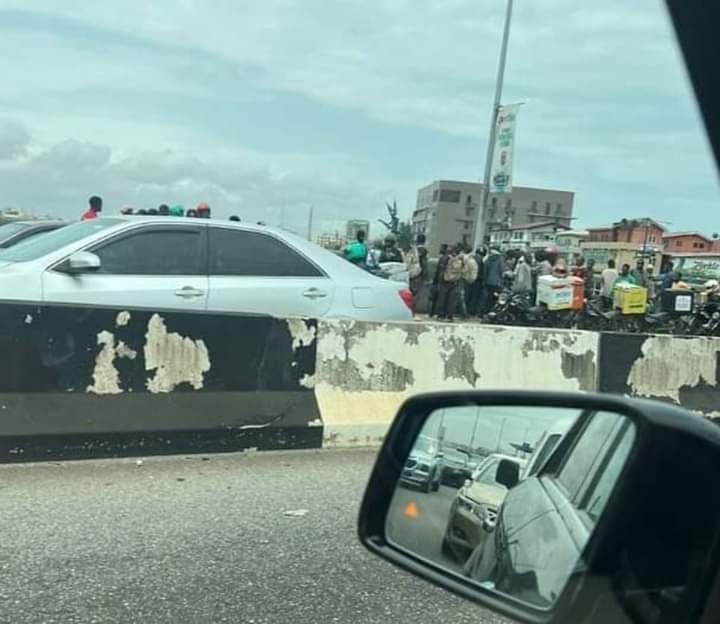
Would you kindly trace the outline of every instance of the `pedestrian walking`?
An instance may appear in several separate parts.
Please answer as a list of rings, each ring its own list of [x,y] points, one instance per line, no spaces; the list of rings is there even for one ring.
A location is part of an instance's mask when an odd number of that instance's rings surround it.
[[[88,210],[83,213],[81,217],[82,221],[96,219],[102,210],[102,198],[98,196],[93,196],[89,198],[89,206]]]

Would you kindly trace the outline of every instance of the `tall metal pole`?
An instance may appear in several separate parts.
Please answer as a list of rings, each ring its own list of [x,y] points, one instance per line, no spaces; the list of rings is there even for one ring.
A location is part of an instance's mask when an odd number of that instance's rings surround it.
[[[476,249],[484,244],[486,215],[489,193],[493,154],[496,137],[496,129],[497,115],[500,105],[502,94],[512,12],[513,0],[507,0],[506,14],[498,67],[493,105],[490,124],[483,182],[482,208],[475,221],[474,242],[473,247]]]
[[[309,241],[312,241],[312,237],[313,217],[313,207],[311,204],[309,207],[308,222],[308,226],[307,237]]]

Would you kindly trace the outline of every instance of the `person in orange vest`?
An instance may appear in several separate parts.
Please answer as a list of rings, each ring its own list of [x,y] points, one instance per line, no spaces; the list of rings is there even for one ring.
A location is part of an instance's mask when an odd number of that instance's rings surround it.
[[[81,215],[81,221],[94,219],[98,217],[98,213],[102,212],[102,201],[101,197],[97,196],[92,196],[89,200],[89,209]]]

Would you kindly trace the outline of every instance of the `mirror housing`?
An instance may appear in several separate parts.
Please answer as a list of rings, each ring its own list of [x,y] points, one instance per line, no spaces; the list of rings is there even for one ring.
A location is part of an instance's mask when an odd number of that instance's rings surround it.
[[[496,473],[496,481],[504,486],[509,490],[513,488],[519,481],[519,464],[505,459],[501,459],[498,465]]]
[[[101,267],[101,263],[100,259],[96,254],[86,251],[79,251],[71,255],[67,260],[66,271],[71,274],[78,274],[98,271]]]
[[[720,497],[708,495],[707,484],[720,479],[720,428],[703,418],[669,404],[624,398],[619,396],[578,393],[510,392],[474,392],[433,393],[410,398],[402,405],[387,434],[372,471],[359,514],[358,533],[361,542],[369,551],[424,579],[495,612],[521,622],[588,623],[635,621],[644,613],[658,611],[669,621],[697,621],[720,565]],[[387,522],[404,464],[428,418],[436,411],[457,407],[495,407],[500,406],[556,407],[620,414],[633,424],[635,440],[602,512],[566,584],[552,604],[542,607],[497,590],[491,583],[483,584],[394,542],[387,534]],[[570,434],[559,442],[539,472],[558,468],[558,460],[573,446]],[[494,522],[482,523],[491,545],[498,527]]]

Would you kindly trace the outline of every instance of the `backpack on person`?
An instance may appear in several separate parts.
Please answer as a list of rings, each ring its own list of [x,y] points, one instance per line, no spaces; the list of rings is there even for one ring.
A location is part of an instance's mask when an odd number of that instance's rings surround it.
[[[417,246],[413,246],[405,257],[405,261],[408,273],[410,279],[414,279],[422,274],[422,264],[421,266],[419,251]]]

